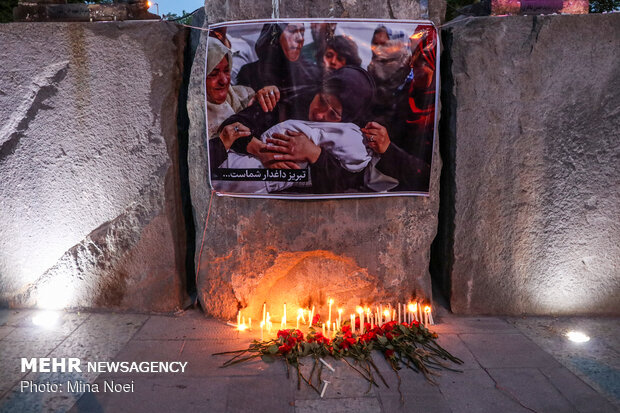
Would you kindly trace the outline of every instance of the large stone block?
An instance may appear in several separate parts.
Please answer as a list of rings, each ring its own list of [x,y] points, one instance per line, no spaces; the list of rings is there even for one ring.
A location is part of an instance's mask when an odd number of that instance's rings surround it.
[[[352,18],[385,19],[425,19],[429,18],[437,24],[442,24],[445,15],[446,0],[390,0],[375,2],[364,0],[334,0],[312,1],[280,0],[271,1],[267,0],[254,1],[250,0],[206,0],[205,5],[207,20],[211,23],[235,20],[247,20],[263,18]]]
[[[35,305],[169,311],[180,305],[184,295],[185,276],[183,266],[185,251],[179,187],[177,128],[177,101],[182,69],[183,33],[176,25],[156,22],[95,24],[69,23],[8,24],[0,26],[0,62],[0,115],[3,120],[0,128],[0,302],[16,307]]]
[[[327,297],[334,297],[340,304],[368,302],[387,298],[405,300],[413,295],[430,301],[432,292],[429,271],[430,247],[436,233],[441,161],[436,148],[429,197],[403,197],[310,201],[297,201],[219,197],[212,194],[208,186],[208,169],[206,147],[204,80],[205,39],[203,33],[193,64],[189,89],[188,110],[190,119],[189,162],[189,175],[196,230],[196,262],[199,299],[207,314],[225,318],[234,316],[238,308],[244,308],[253,318],[265,299],[281,313],[281,304],[288,299],[291,307],[314,305],[325,315]],[[280,17],[418,18],[419,3],[405,1],[380,3],[365,1],[339,2],[300,2],[284,1],[277,3]],[[212,23],[217,21],[268,18],[277,13],[270,2],[227,2],[216,0],[205,3],[207,21]]]
[[[441,237],[447,249],[445,260],[451,281],[451,308],[458,313],[527,314],[620,314],[620,143],[618,132],[620,128],[620,68],[617,51],[620,46],[620,14],[574,16],[537,16],[475,18],[453,26],[445,32],[444,41],[448,55],[443,56],[442,65],[447,74],[444,107],[450,108],[450,118],[445,117],[448,163],[453,166],[445,190],[454,200],[453,205],[445,205],[446,225],[442,225]]]

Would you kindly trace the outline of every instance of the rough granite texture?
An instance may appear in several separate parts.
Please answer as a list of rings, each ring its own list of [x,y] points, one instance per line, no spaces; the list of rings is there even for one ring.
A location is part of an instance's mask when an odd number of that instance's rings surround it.
[[[348,287],[351,303],[371,302],[386,297],[404,300],[414,296],[431,300],[431,284],[429,272],[430,247],[436,233],[439,202],[439,174],[441,165],[436,144],[429,197],[401,197],[316,201],[296,201],[219,197],[211,194],[207,179],[208,168],[205,142],[204,77],[205,40],[203,34],[195,56],[189,88],[188,109],[190,119],[189,144],[189,175],[196,230],[196,254],[198,297],[207,315],[225,318],[234,318],[238,308],[245,308],[249,316],[257,317],[256,311],[265,299],[280,313],[281,303],[288,298],[291,306],[314,304],[325,314],[328,296],[344,301]],[[340,11],[330,11],[336,3],[324,2],[316,3],[287,1],[279,4],[279,17],[329,17],[420,18],[416,2],[400,1],[396,4],[365,1],[337,2]],[[264,18],[272,17],[272,2],[226,2],[219,0],[205,3],[207,22]],[[205,222],[210,209],[209,220],[205,231]]]
[[[416,0],[391,0],[375,2],[367,0],[337,0],[309,1],[288,0],[276,1],[261,0],[257,1],[249,0],[206,0],[205,5],[206,15],[210,24],[222,21],[245,20],[280,17],[285,18],[353,18],[398,19],[431,19],[438,25],[443,22],[447,3],[443,0],[430,0],[423,2]]]
[[[620,14],[593,14],[573,16],[532,16],[475,18],[452,26],[444,35],[444,44],[450,53],[442,58],[442,69],[449,71],[451,85],[444,81],[450,95],[444,106],[451,109],[447,134],[451,152],[445,161],[455,164],[450,186],[444,189],[454,195],[454,205],[450,205],[452,233],[443,230],[439,237],[453,250],[443,258],[451,264],[451,309],[457,313],[478,314],[620,314],[620,89],[620,68],[617,51],[620,47]]]
[[[185,252],[179,188],[176,118],[178,90],[181,81],[183,38],[177,25],[157,22],[104,23],[25,23],[0,25],[0,118],[0,296],[0,304],[18,307],[35,305],[114,308],[153,311],[169,311],[180,305],[185,293],[183,263]]]

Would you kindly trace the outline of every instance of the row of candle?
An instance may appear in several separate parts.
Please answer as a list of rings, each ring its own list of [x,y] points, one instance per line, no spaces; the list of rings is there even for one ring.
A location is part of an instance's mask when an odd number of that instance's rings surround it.
[[[417,302],[407,304],[398,303],[396,308],[392,308],[390,303],[384,310],[382,305],[376,305],[374,313],[369,307],[363,308],[359,305],[356,309],[360,322],[360,326],[357,332],[362,335],[365,331],[365,322],[369,324],[372,330],[376,324],[380,326],[387,322],[394,321],[411,323],[415,321],[419,322],[427,326],[434,325],[431,307],[427,305],[423,307]],[[327,322],[322,322],[322,333],[327,337],[332,337],[334,333],[341,329],[343,309],[338,308],[338,318],[332,321],[332,308],[334,300],[329,298],[328,305],[328,317]],[[310,309],[305,309],[299,308],[297,313],[296,328],[300,328],[300,321],[312,328],[315,311],[315,305]],[[267,312],[267,304],[263,303],[263,316],[260,324],[261,332],[261,339],[263,341],[264,329],[270,334],[273,326],[269,312]],[[237,317],[237,323],[236,327],[241,331],[251,328],[251,318],[249,318],[249,325],[246,325],[244,318],[239,310]],[[283,314],[280,325],[280,329],[287,329],[287,314],[286,303],[283,304]],[[350,315],[350,323],[352,332],[356,333],[356,315],[354,313]],[[306,311],[308,314],[308,321],[305,317]]]

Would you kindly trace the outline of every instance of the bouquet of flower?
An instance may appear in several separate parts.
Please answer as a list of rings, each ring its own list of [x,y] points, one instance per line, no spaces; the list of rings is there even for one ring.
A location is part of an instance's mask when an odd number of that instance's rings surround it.
[[[234,354],[232,358],[224,363],[222,368],[260,357],[266,362],[272,362],[279,358],[283,359],[289,373],[289,366],[293,366],[297,371],[298,387],[304,382],[320,394],[321,393],[314,383],[320,383],[323,366],[328,364],[322,359],[329,356],[344,362],[368,381],[369,387],[378,385],[375,379],[375,373],[388,388],[387,383],[371,357],[372,349],[381,351],[397,376],[400,390],[400,377],[398,372],[403,366],[422,373],[429,382],[436,384],[431,375],[438,375],[437,370],[444,368],[455,371],[448,363],[462,364],[463,362],[441,347],[437,342],[437,334],[428,330],[425,326],[416,321],[409,323],[399,323],[393,321],[371,328],[370,323],[365,323],[364,334],[354,334],[350,324],[347,320],[331,340],[312,327],[306,336],[298,329],[279,330],[275,339],[264,341],[255,340],[248,349],[218,353],[213,355]],[[313,366],[309,375],[305,377],[300,370],[301,360],[305,357],[312,357]],[[355,319],[357,332],[359,330],[359,319]]]

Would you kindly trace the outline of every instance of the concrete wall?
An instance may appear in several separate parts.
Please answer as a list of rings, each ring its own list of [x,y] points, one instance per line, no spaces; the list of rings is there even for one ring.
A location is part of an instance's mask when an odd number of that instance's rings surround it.
[[[190,122],[189,162],[192,199],[196,229],[196,264],[200,269],[198,280],[199,298],[207,314],[223,317],[234,317],[238,306],[254,311],[260,306],[270,290],[269,302],[278,309],[286,298],[281,292],[290,288],[289,298],[296,297],[301,301],[292,305],[324,304],[328,296],[335,297],[338,303],[385,297],[405,299],[412,295],[431,299],[431,285],[429,272],[430,246],[435,236],[437,224],[440,160],[436,149],[429,197],[400,197],[319,201],[293,201],[212,197],[207,182],[208,168],[205,149],[204,82],[204,35],[194,60],[188,103]],[[279,3],[279,17],[420,18],[420,7],[416,1],[378,2],[359,0],[348,2],[303,2],[283,1]],[[275,14],[271,1],[234,1],[213,0],[205,3],[207,22],[256,18],[268,18]],[[440,14],[446,2],[436,1],[429,5],[430,14]],[[209,225],[204,230],[209,207]]]
[[[476,314],[620,314],[620,66],[617,59],[620,46],[620,14],[598,15],[478,18],[454,25],[444,33],[445,52],[441,62],[444,72],[443,156],[449,168],[442,186],[442,220],[440,235],[444,276],[451,279],[451,305],[454,312]]]
[[[0,202],[0,305],[92,307],[169,311],[181,305],[185,291],[183,223],[180,208],[176,114],[184,38],[178,26],[156,22],[104,23],[21,23],[0,25]]]

